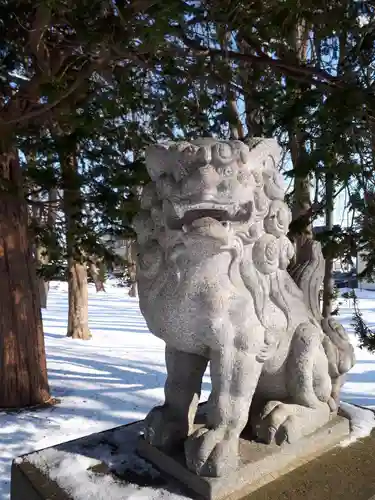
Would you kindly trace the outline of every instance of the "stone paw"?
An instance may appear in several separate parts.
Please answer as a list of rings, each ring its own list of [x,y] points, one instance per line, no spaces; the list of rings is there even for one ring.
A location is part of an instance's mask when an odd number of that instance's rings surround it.
[[[188,435],[187,423],[186,425],[178,419],[175,416],[167,406],[159,406],[152,409],[147,416],[144,422],[144,439],[150,444],[158,448],[168,451],[181,445]]]
[[[302,437],[311,433],[328,422],[331,410],[327,403],[320,403],[319,407],[315,408],[310,408],[294,404],[289,404],[278,401],[270,401],[264,407],[260,416],[253,421],[253,428],[257,437],[268,444],[275,442],[278,446],[287,443],[294,443]]]
[[[229,437],[225,429],[221,428],[215,429],[211,429],[201,428],[192,434],[185,442],[185,454],[187,467],[193,472],[200,476],[215,477],[221,477],[238,466],[239,460],[239,438],[233,436]]]
[[[301,434],[299,426],[298,417],[291,412],[289,407],[291,406],[278,401],[271,401],[266,404],[260,417],[254,426],[255,434],[259,439],[268,444],[274,442],[279,445],[280,445],[286,442],[290,443],[294,442],[300,438]]]

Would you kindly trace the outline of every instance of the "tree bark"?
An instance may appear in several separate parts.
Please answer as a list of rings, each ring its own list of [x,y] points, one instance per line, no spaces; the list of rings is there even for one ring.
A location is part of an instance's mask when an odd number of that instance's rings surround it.
[[[40,302],[41,308],[46,310],[47,306],[47,300],[49,289],[49,281],[42,276],[37,275],[37,284]],[[36,263],[38,267],[42,266],[47,264],[49,260],[48,258],[48,254],[46,254],[47,250],[39,244],[35,251]]]
[[[40,307],[44,310],[47,306],[47,298],[49,287],[49,282],[45,280],[43,276],[39,274],[41,268],[48,263],[48,251],[42,244],[37,235],[37,228],[41,228],[46,223],[43,219],[43,212],[40,205],[39,206],[35,203],[40,202],[39,196],[37,195],[32,197],[34,204],[32,208],[32,225],[34,229],[34,243],[33,247],[34,255],[37,271],[37,288],[39,295]]]
[[[323,299],[322,314],[325,319],[331,316],[333,308],[334,282],[332,274],[333,272],[333,255],[331,245],[328,244],[327,251],[325,257],[325,273],[323,285]],[[326,231],[333,231],[333,210],[334,188],[334,178],[332,174],[328,173],[326,175],[326,208],[325,212],[326,224]]]
[[[49,282],[45,280],[43,276],[39,274],[41,268],[48,263],[48,250],[42,244],[38,235],[38,229],[41,229],[47,222],[44,212],[44,208],[41,202],[40,196],[37,192],[39,186],[33,185],[32,187],[35,191],[31,198],[33,203],[30,215],[31,219],[31,224],[34,230],[33,241],[34,239],[33,250],[37,271],[37,286],[41,308],[44,309],[47,307],[47,298],[49,287]],[[36,154],[30,152],[27,156],[27,163],[33,165],[36,163]]]
[[[231,85],[232,83],[232,63],[229,58],[226,58],[227,69],[228,73],[228,81],[224,83],[224,92],[226,96],[228,113],[230,136],[231,139],[239,140],[243,140],[245,136],[244,129],[238,108],[236,94]],[[227,30],[223,31],[219,29],[218,34],[220,41],[223,50],[227,51],[230,43],[231,32]]]
[[[0,271],[2,291],[0,299],[0,407],[19,408],[45,403],[50,397],[47,374],[43,329],[39,299],[36,281],[36,271],[28,231],[28,213],[27,204],[22,191],[22,178],[17,151],[4,138],[4,131],[1,131],[0,144],[0,178],[1,182],[0,211]]]
[[[56,221],[57,216],[58,194],[57,189],[50,189],[48,197],[48,208],[47,223],[50,233],[54,232]],[[47,300],[50,286],[49,279],[44,278],[39,284],[40,288],[40,292],[41,296],[42,308],[47,308]],[[50,260],[50,252],[46,249],[44,257],[44,265],[48,264]],[[43,304],[44,299],[44,306]]]
[[[313,234],[311,217],[308,216],[311,210],[311,182],[310,175],[304,172],[304,160],[306,153],[304,137],[299,125],[297,116],[289,130],[289,143],[293,167],[295,172],[294,187],[294,199],[292,211],[292,219],[294,223],[298,220],[298,231],[291,230],[290,236],[295,245],[296,253],[296,258],[298,261],[298,254],[307,239],[313,239]],[[301,20],[294,31],[291,35],[291,40],[297,63],[303,63],[306,61],[308,49],[308,39],[309,29],[305,21]],[[304,89],[302,85],[296,92],[303,93]],[[291,229],[296,226],[291,225]]]
[[[33,206],[31,215],[34,228],[47,227],[50,232],[53,231],[56,220],[57,198],[57,189],[53,189],[49,192],[47,214],[46,213],[45,207],[36,203]],[[34,234],[34,253],[37,269],[39,270],[48,264],[50,260],[50,250],[37,239]],[[40,302],[42,309],[47,308],[47,301],[49,289],[49,279],[37,273],[37,286],[39,293]],[[34,202],[41,202],[40,197],[37,195],[32,197]]]
[[[68,137],[66,141],[60,139],[60,163],[62,172],[64,203],[63,203],[65,215],[66,227],[66,239],[68,263],[68,288],[69,298],[68,327],[67,336],[76,339],[88,340],[92,337],[88,325],[88,289],[86,260],[79,245],[80,223],[82,212],[82,202],[75,145],[73,147]]]
[[[80,263],[73,258],[68,259],[68,283],[69,305],[68,328],[67,336],[76,339],[87,340],[91,338],[91,335],[88,324],[88,298],[87,269],[85,263]]]
[[[307,239],[313,239],[313,233],[311,217],[307,215],[311,212],[311,182],[309,176],[303,177],[296,177],[294,181],[294,201],[292,211],[292,220],[295,221],[300,220],[301,222],[299,232],[292,237],[296,245],[296,252],[298,253],[299,249],[302,248]],[[293,161],[293,165],[295,169],[297,168],[301,159],[298,152]],[[297,147],[298,143],[298,140],[293,138],[290,144],[295,143],[291,148]]]
[[[89,265],[90,275],[95,284],[96,292],[101,292],[101,291],[105,292],[104,282],[101,280],[100,275],[100,270],[98,267],[97,263],[93,262],[95,261],[90,260]]]
[[[238,75],[240,85],[243,90],[243,94],[245,111],[245,119],[247,131],[247,138],[262,137],[264,136],[264,127],[263,120],[265,119],[261,104],[257,95],[258,90],[257,86],[260,79],[259,74],[259,68],[255,68],[254,65],[248,62],[240,61],[238,63],[239,68]],[[235,41],[245,54],[251,54],[253,50],[245,43],[243,43],[243,34],[240,29]],[[263,73],[263,79],[265,76],[263,71]]]

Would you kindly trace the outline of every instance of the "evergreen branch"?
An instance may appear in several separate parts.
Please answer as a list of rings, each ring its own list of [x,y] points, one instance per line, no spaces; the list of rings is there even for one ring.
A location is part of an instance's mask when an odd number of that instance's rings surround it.
[[[371,352],[375,352],[375,333],[366,323],[363,318],[362,313],[359,306],[358,299],[354,289],[348,294],[344,294],[345,298],[351,298],[353,301],[353,308],[354,310],[352,318],[352,325],[354,329],[355,334],[359,337],[360,344],[360,348],[366,348]]]
[[[198,55],[215,57],[217,56],[230,59],[270,66],[287,73],[291,76],[295,75],[300,76],[310,77],[309,81],[313,83],[319,83],[313,78],[316,78],[333,86],[341,88],[346,88],[345,82],[323,70],[302,64],[292,63],[288,63],[280,59],[275,59],[263,52],[259,53],[258,47],[258,55],[238,52],[230,50],[215,49],[202,45],[200,41],[189,38],[180,25],[177,28],[183,42],[186,46]]]

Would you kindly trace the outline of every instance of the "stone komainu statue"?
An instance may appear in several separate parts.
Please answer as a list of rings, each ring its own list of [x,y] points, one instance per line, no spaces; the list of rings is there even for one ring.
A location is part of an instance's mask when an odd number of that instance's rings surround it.
[[[308,242],[299,262],[288,272],[287,268],[295,250],[286,235],[291,218],[284,196],[282,181],[276,168],[281,152],[273,139],[255,139],[250,147],[239,141],[219,141],[211,138],[194,141],[152,146],[147,152],[147,168],[152,181],[144,188],[141,204],[142,209],[134,221],[138,245],[138,277],[140,307],[151,332],[165,341],[167,373],[164,405],[153,409],[146,418],[144,438],[151,444],[168,451],[183,443],[188,468],[199,475],[220,476],[238,465],[239,436],[249,420],[250,405],[256,401],[261,402],[261,411],[250,412],[250,424],[255,434],[267,442],[292,442],[324,425],[336,410],[342,377],[354,364],[353,349],[342,326],[331,319],[323,321],[319,313],[318,296],[324,272],[324,263],[318,242]],[[213,389],[207,406],[205,426],[194,431],[193,426],[201,388],[202,378],[209,362]]]

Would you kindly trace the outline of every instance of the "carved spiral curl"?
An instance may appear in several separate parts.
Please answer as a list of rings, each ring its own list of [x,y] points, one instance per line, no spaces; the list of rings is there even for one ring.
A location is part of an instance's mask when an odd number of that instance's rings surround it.
[[[260,237],[262,233],[263,229],[260,222],[256,222],[250,226],[247,232],[241,231],[237,232],[238,237],[240,237],[244,244],[247,245],[253,243],[255,243]]]
[[[286,270],[290,262],[293,257],[295,252],[294,247],[289,238],[283,235],[282,235],[279,240],[280,255],[279,256],[279,265],[280,269],[285,270]]]
[[[280,251],[280,247],[277,239],[275,236],[266,233],[259,238],[254,245],[252,254],[254,263],[257,269],[264,274],[270,274],[275,272],[279,269]]]
[[[291,221],[291,216],[290,211],[284,201],[278,200],[273,200],[270,205],[269,211],[264,221],[264,225],[266,232],[275,236],[279,238],[280,237],[288,232],[289,225]]]

